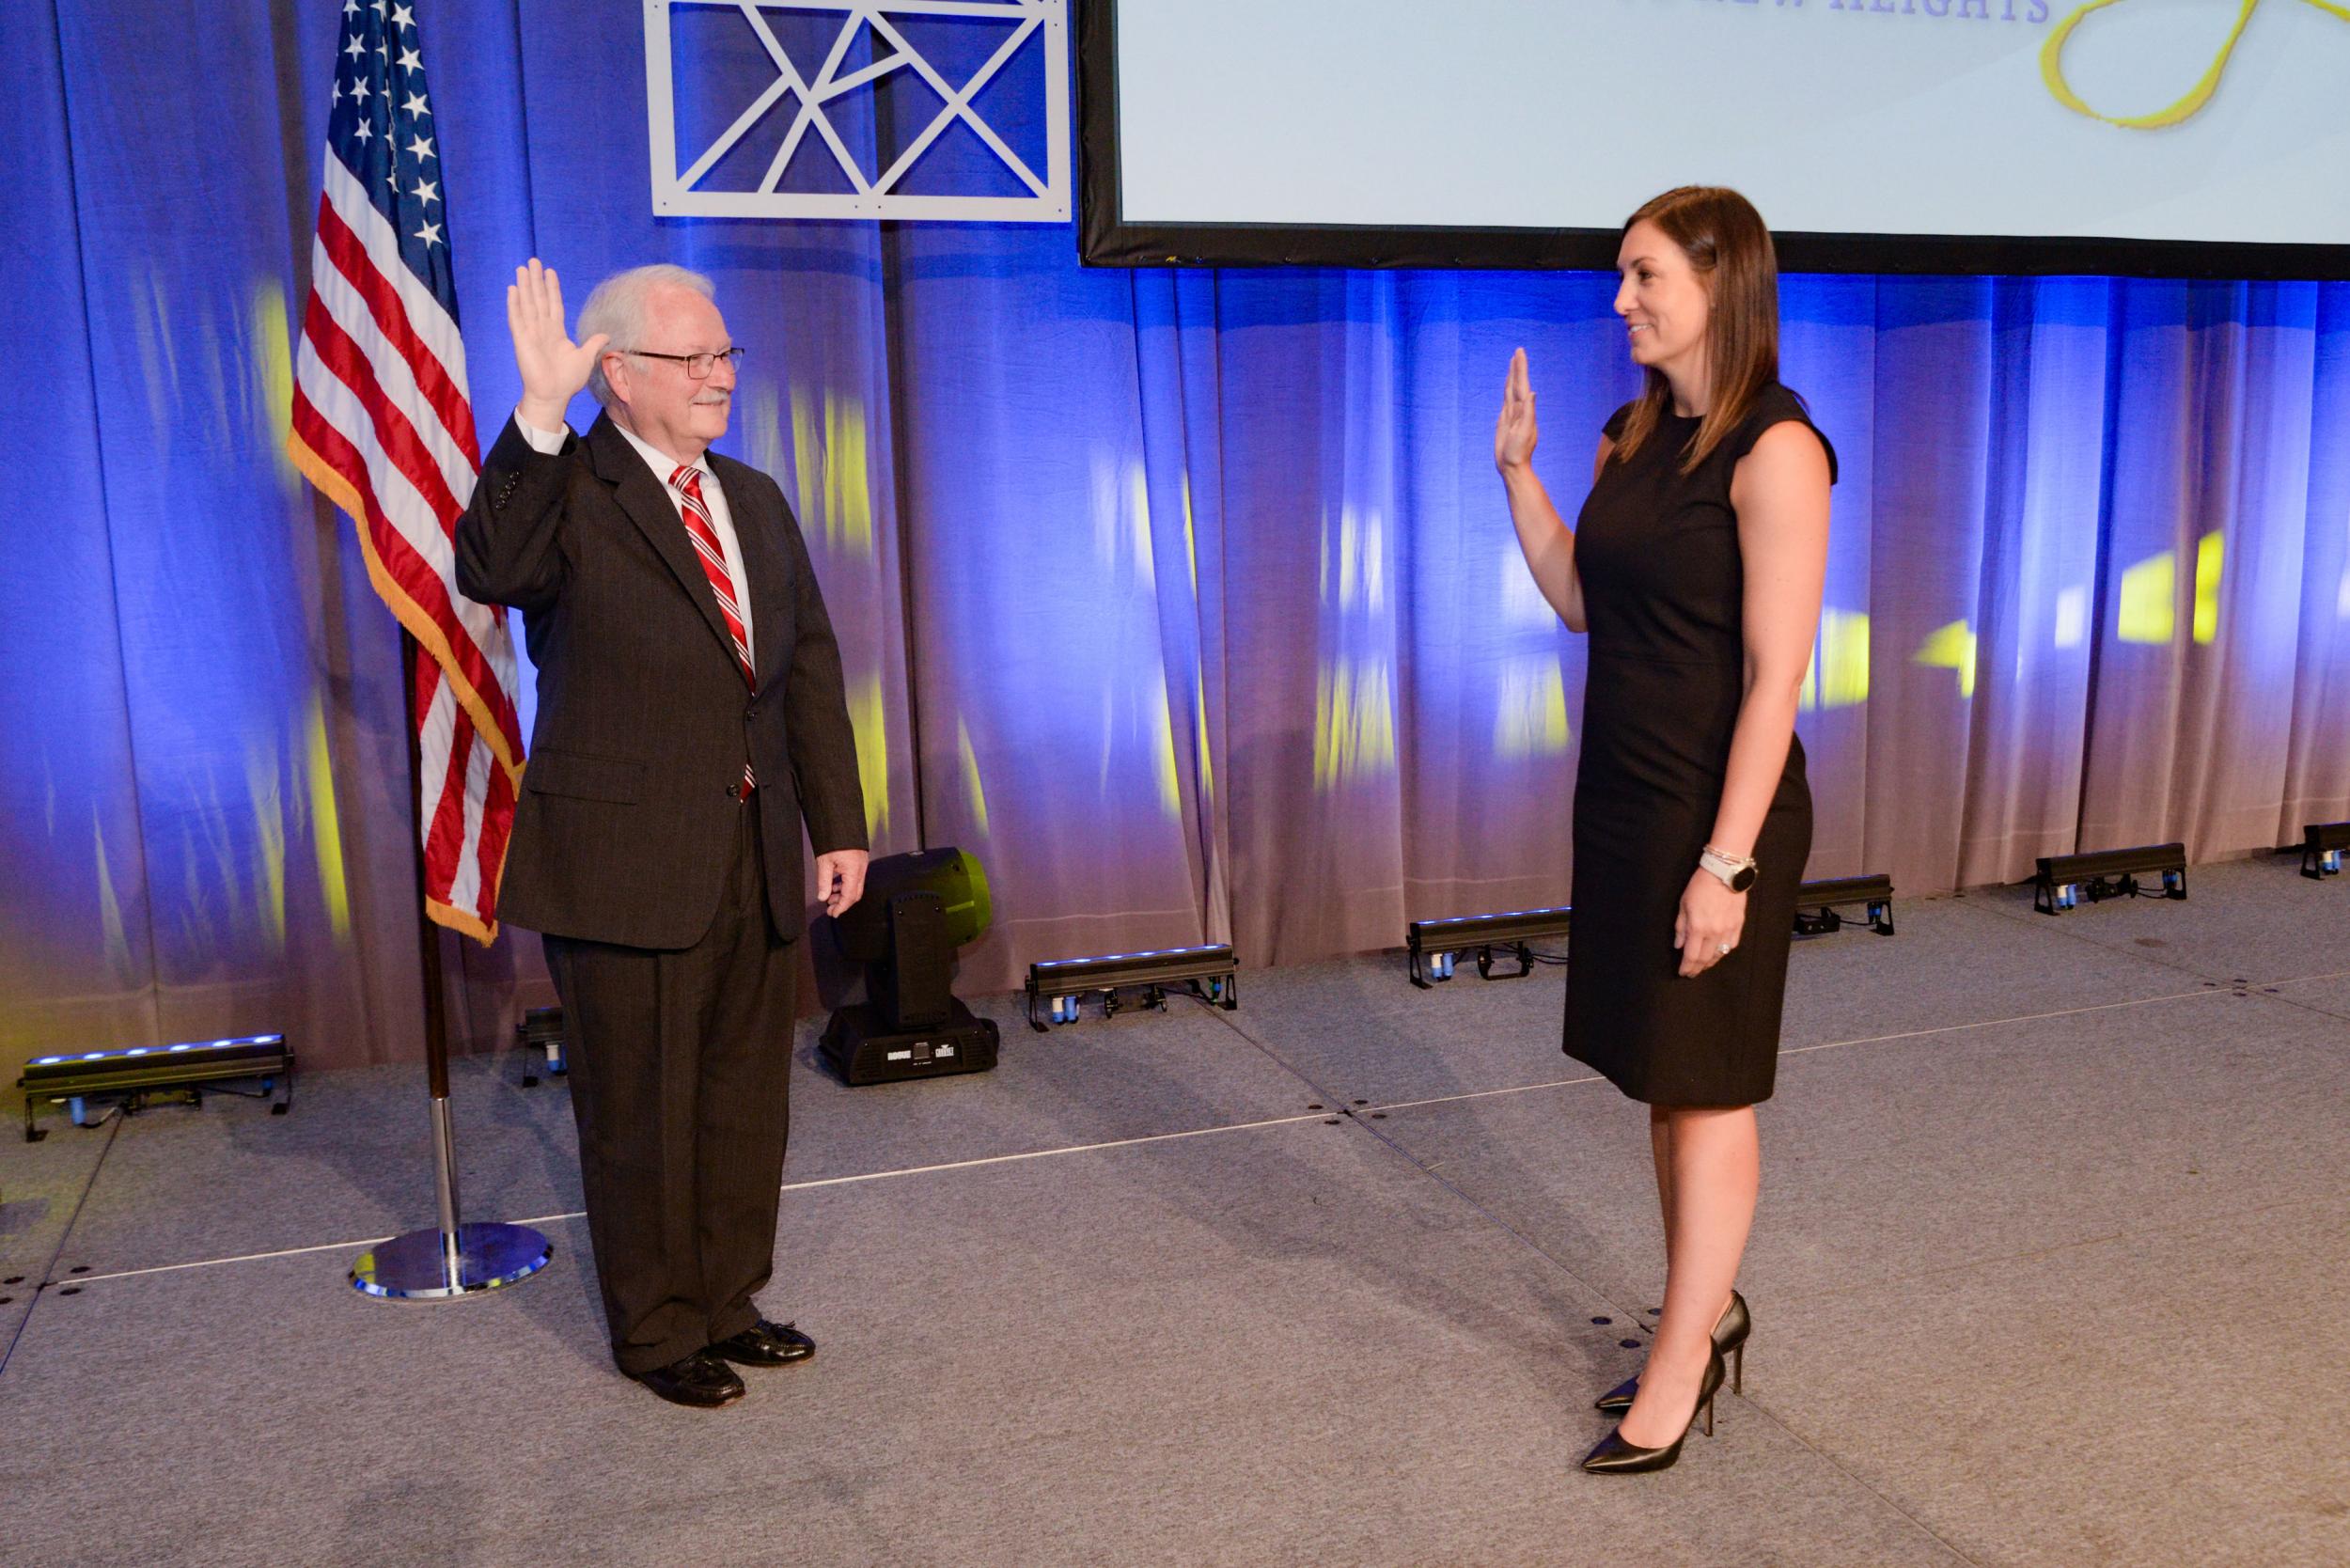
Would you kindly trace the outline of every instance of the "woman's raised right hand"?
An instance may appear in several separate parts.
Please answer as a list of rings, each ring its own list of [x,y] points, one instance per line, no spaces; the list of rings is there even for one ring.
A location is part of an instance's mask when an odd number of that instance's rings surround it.
[[[535,428],[561,430],[566,407],[586,384],[609,338],[605,334],[593,335],[585,344],[574,344],[567,334],[559,279],[556,271],[534,259],[517,270],[515,283],[507,290],[508,314],[516,360],[524,385],[522,414]]]
[[[1512,469],[1528,465],[1538,438],[1535,395],[1530,385],[1526,351],[1521,347],[1512,353],[1506,381],[1504,400],[1496,421],[1495,435],[1495,460],[1497,468],[1506,475]]]

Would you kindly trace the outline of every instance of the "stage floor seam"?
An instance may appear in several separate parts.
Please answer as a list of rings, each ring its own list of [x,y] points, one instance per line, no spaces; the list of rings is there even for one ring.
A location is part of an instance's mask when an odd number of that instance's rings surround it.
[[[1343,1112],[1417,1175],[1439,1186],[1468,1210],[1517,1244],[1593,1300],[1609,1305],[1645,1339],[1653,1335],[1642,1309],[1625,1304],[1613,1290],[1587,1278],[1514,1224],[1418,1156],[1394,1136],[1392,1129],[1373,1126],[1368,1117],[1369,1110],[1401,1108],[1373,1103],[1361,1106],[1347,1105]],[[1872,1483],[1856,1474],[1833,1453],[1815,1445],[1767,1406],[1724,1388],[1719,1397],[1738,1399],[1790,1440],[1824,1463],[1962,1563],[1977,1568],[1982,1566]],[[1219,1013],[1224,1022],[1291,1073],[1311,1085],[1315,1080],[1265,1042],[1247,1032],[1230,1015]],[[1599,1074],[1538,1087],[1551,1088],[1606,1081]],[[1451,1098],[1475,1099],[1501,1091],[1477,1091]],[[1419,1104],[1442,1104],[1441,1098]],[[1316,1083],[1316,1091],[1330,1094]]]
[[[106,1136],[75,1199],[74,1212],[59,1234],[56,1243],[34,1281],[31,1295],[0,1354],[0,1376],[4,1374],[46,1293],[61,1282],[55,1278],[55,1270],[66,1250],[75,1226],[95,1186],[97,1177],[126,1120],[117,1113],[107,1118]],[[86,1277],[71,1281],[77,1284],[87,1283]]]
[[[1341,1118],[1356,1121],[1436,1180],[1444,1180],[1367,1121],[1369,1113],[1415,1109],[1606,1083],[1605,1075],[1589,1074],[1574,1077],[1400,1101],[1371,1100],[1360,1106],[1323,1085],[1218,1007],[1203,1011],[1322,1099],[1329,1109],[1176,1131],[786,1183],[780,1190],[787,1193],[1094,1152]],[[38,1309],[39,1294],[66,1283],[86,1286],[152,1275],[228,1266],[344,1248],[362,1249],[389,1239],[387,1234],[174,1262],[66,1278],[54,1278],[55,1264],[70,1247],[75,1226],[125,1121],[118,1115],[109,1121],[106,1141],[77,1196],[76,1209],[41,1273],[32,1308]],[[1781,1058],[1996,1028],[2059,1018],[2256,993],[2216,983],[2189,991],[1783,1048]],[[583,1219],[585,1211],[568,1210],[514,1218],[508,1223],[535,1226]],[[2256,994],[2268,995],[2267,988],[2350,977],[2348,970],[2285,978],[2261,985]],[[2279,994],[2274,998],[2328,1022],[2342,1023],[2342,1016]],[[29,1309],[8,1341],[10,1353],[31,1315]],[[0,1353],[0,1373],[6,1371],[7,1356]],[[1607,1294],[1577,1278],[1599,1296]],[[1542,1252],[1556,1267],[1567,1266]]]
[[[1823,938],[1796,949],[1764,1151],[1767,1198],[1740,1280],[1762,1321],[1718,1431],[1670,1475],[1631,1485],[1590,1482],[1574,1461],[1607,1426],[1590,1396],[1640,1369],[1665,1275],[1644,1109],[1558,1048],[1563,977],[1411,990],[1392,953],[1254,973],[1243,1011],[1175,1003],[1027,1035],[1014,996],[976,1002],[1012,1035],[995,1073],[852,1090],[795,1038],[792,1138],[768,1306],[825,1343],[817,1371],[759,1381],[730,1416],[688,1418],[643,1396],[610,1367],[580,1196],[569,1090],[521,1090],[513,1051],[462,1058],[456,1089],[465,1197],[481,1218],[525,1215],[554,1241],[561,1266],[461,1311],[386,1311],[343,1283],[361,1251],[430,1219],[420,1076],[406,1063],[326,1074],[291,1122],[223,1099],[1,1150],[0,1278],[27,1277],[0,1318],[0,1398],[27,1429],[13,1475],[55,1500],[19,1531],[31,1557],[112,1568],[443,1556],[521,1562],[557,1538],[587,1566],[701,1558],[792,1567],[1089,1563],[1804,1563],[1809,1568],[2066,1568],[2090,1561],[2307,1568],[2350,1560],[2350,1418],[2309,1398],[2350,1352],[2333,1295],[2350,1259],[2342,1098],[2350,1093],[2350,924],[2342,897],[2266,864],[2199,871],[2190,902],[2099,906],[2044,928],[2020,890],[1904,903],[1904,942]],[[2257,1408],[2295,1408],[2295,1441],[2272,1452],[2209,1446],[2212,1388]],[[449,1528],[411,1554],[398,1544],[420,1506]],[[200,1511],[258,1482],[274,1488],[255,1510]]]

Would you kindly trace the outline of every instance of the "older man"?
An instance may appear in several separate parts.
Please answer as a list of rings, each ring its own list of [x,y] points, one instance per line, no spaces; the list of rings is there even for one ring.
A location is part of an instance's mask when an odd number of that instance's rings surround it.
[[[707,1408],[742,1397],[744,1385],[727,1363],[776,1367],[813,1355],[807,1336],[760,1317],[753,1297],[769,1280],[787,1133],[796,928],[803,906],[802,819],[816,853],[820,898],[837,915],[860,897],[867,860],[864,812],[838,647],[799,528],[773,478],[707,449],[726,431],[738,356],[706,278],[676,266],[639,267],[599,285],[568,336],[557,274],[533,259],[509,291],[509,318],[525,396],[488,457],[457,537],[459,584],[474,599],[521,607],[538,676],[539,708],[500,899],[504,917],[540,933],[566,1014],[588,1222],[613,1352],[620,1369],[668,1401]],[[586,385],[604,410],[582,440],[567,429],[566,407]]]

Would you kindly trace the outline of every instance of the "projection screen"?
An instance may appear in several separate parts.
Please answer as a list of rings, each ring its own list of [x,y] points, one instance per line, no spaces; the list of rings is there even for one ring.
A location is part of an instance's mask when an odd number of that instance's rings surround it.
[[[1080,0],[1084,257],[1102,264],[1612,265],[1615,228],[1645,198],[1680,183],[1729,183],[1749,195],[1780,237],[1782,264],[1810,270],[2097,272],[2262,277],[2350,274],[2350,0]]]

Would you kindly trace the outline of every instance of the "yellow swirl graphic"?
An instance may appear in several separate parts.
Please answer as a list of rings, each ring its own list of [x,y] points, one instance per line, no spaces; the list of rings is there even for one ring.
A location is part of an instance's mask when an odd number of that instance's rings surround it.
[[[2214,95],[2240,38],[2262,0],[2242,0],[2237,18],[2209,67],[2189,92],[2165,108],[2141,116],[2109,116],[2089,105],[2072,87],[2062,69],[2062,52],[2073,32],[2092,13],[2114,4],[2119,0],[2085,0],[2053,30],[2041,53],[2041,69],[2049,91],[2060,104],[2085,117],[2127,129],[2147,131],[2179,124],[2201,111]],[[2350,23],[2350,7],[2326,0],[2303,0],[2306,4]]]

